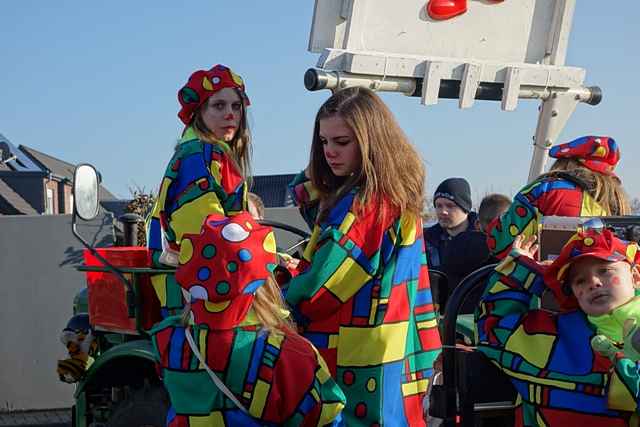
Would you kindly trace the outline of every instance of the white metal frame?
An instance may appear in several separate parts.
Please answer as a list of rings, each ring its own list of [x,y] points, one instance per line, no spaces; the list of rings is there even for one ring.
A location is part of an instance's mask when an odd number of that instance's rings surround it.
[[[543,171],[549,149],[555,142],[579,102],[589,102],[593,95],[592,90],[583,86],[586,73],[584,69],[564,65],[575,4],[575,0],[510,0],[490,6],[496,8],[508,6],[512,9],[493,9],[475,0],[470,0],[467,14],[442,22],[435,22],[420,16],[421,22],[410,22],[415,44],[416,33],[430,37],[431,46],[400,46],[394,51],[379,51],[362,49],[368,45],[383,46],[389,44],[383,35],[376,39],[369,31],[380,30],[380,17],[374,19],[376,28],[368,28],[367,19],[385,7],[390,14],[400,5],[379,0],[316,0],[309,44],[309,51],[321,53],[316,67],[331,72],[333,81],[330,87],[338,88],[356,85],[369,87],[375,90],[401,92],[409,95],[414,94],[418,79],[422,80],[421,103],[426,106],[437,104],[442,80],[460,80],[459,108],[471,108],[476,100],[476,91],[481,83],[497,83],[503,86],[501,105],[502,111],[516,110],[519,99],[537,99],[542,102],[534,139],[534,150],[528,177],[531,181]],[[522,22],[533,21],[523,34],[514,35],[514,41],[490,39],[513,61],[503,61],[482,56],[500,56],[484,46],[480,50],[482,55],[465,57],[433,56],[430,51],[446,52],[448,45],[440,43],[438,34],[449,35],[460,32],[461,43],[476,43],[482,36],[483,19],[503,12],[499,19],[507,20],[509,10],[520,15]],[[403,7],[425,5],[427,0],[403,0]],[[465,51],[466,46],[455,46],[457,40],[452,40],[451,52]],[[537,14],[550,22],[535,22]],[[411,49],[421,52],[415,54],[397,51]],[[525,39],[529,46],[517,45]]]

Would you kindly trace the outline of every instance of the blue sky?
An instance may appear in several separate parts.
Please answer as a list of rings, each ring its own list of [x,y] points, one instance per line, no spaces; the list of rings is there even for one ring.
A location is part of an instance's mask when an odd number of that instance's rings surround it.
[[[121,197],[129,197],[131,188],[156,189],[181,129],[176,92],[193,70],[219,63],[227,64],[244,77],[252,103],[251,120],[254,136],[254,168],[256,174],[291,173],[302,169],[307,161],[314,114],[329,92],[309,93],[302,84],[303,71],[316,64],[317,56],[306,51],[313,6],[312,0],[267,1],[190,1],[188,10],[181,1],[129,2],[34,1],[4,2],[0,15],[0,131],[15,144],[27,145],[72,163],[91,162],[101,171],[107,188]],[[422,155],[427,165],[429,195],[440,181],[450,176],[464,176],[471,182],[476,201],[488,192],[514,193],[525,183],[531,152],[531,138],[535,130],[538,103],[523,100],[515,112],[502,112],[498,102],[479,102],[470,110],[459,110],[456,101],[443,101],[432,107],[421,106],[418,99],[396,94],[382,95]],[[638,49],[640,2],[629,2],[611,7],[610,2],[580,0],[577,5],[566,64],[587,68],[587,85],[601,85],[605,98],[597,108],[580,104],[562,135],[563,141],[585,134],[613,135],[619,143],[623,154],[619,172],[629,193],[640,197],[640,174],[634,160],[640,159],[639,122],[636,111],[639,91],[635,81],[640,65]]]

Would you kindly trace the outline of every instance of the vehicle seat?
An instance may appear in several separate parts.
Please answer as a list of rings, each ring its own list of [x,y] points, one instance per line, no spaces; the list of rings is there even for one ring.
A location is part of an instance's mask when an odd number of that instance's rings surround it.
[[[461,348],[455,345],[459,337],[458,316],[465,300],[472,295],[482,294],[487,280],[492,273],[495,265],[490,265],[481,268],[467,276],[453,291],[449,297],[441,327],[443,331],[443,385],[433,385],[430,397],[429,414],[434,417],[445,419],[445,425],[459,425],[455,420],[459,416],[463,426],[475,426],[479,424],[489,426],[502,426],[513,425],[515,402],[517,394],[508,377],[489,361],[484,354],[473,348]]]

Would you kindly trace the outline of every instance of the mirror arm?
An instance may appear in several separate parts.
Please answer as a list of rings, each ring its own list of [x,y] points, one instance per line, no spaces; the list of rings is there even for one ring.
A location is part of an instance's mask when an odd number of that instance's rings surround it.
[[[126,297],[129,317],[135,317],[135,295],[132,284],[117,268],[112,265],[81,236],[77,230],[76,216],[75,212],[72,216],[72,232],[77,239],[97,258],[114,274],[123,282],[126,288]]]
[[[305,245],[309,242],[310,238],[306,238],[285,249],[284,252],[289,254],[291,252],[301,246]]]

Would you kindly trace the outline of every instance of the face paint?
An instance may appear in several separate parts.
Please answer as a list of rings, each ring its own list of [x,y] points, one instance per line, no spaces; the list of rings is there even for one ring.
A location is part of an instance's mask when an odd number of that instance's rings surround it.
[[[631,300],[635,294],[634,283],[629,264],[623,261],[612,262],[593,257],[587,257],[576,260],[571,266],[567,279],[573,293],[577,300],[580,307],[586,314],[596,316],[606,314]]]
[[[352,129],[349,127],[341,116],[335,114],[319,120],[319,136],[323,146],[323,151],[326,161],[334,175],[339,176],[348,176],[359,171],[361,164],[361,154],[359,146]]]
[[[233,139],[240,125],[240,121],[242,113],[242,100],[235,90],[230,88],[224,88],[209,97],[205,108],[201,112],[203,121],[209,130],[214,134],[216,138],[229,142]]]

